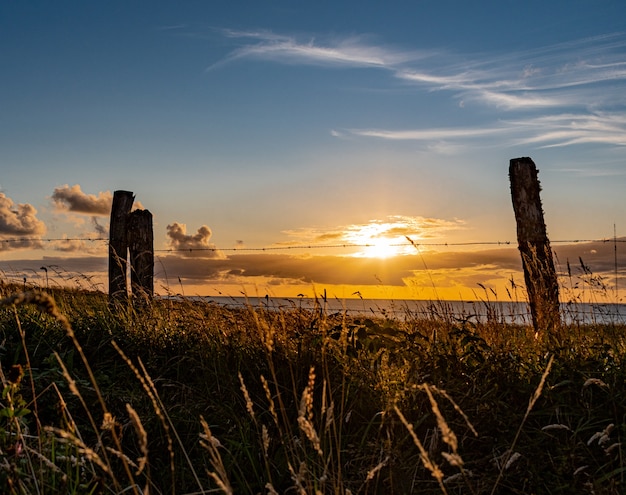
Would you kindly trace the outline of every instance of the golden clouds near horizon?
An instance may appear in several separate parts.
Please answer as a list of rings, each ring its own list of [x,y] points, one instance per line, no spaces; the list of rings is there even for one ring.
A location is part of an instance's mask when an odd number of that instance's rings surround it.
[[[400,215],[392,215],[382,219],[373,219],[366,223],[353,224],[324,229],[320,228],[306,228],[284,232],[294,239],[287,244],[295,247],[299,244],[307,244],[313,246],[334,245],[356,249],[346,255],[351,257],[387,259],[397,256],[419,254],[415,247],[422,242],[432,241],[443,237],[445,232],[464,228],[464,222],[458,219],[448,220]]]

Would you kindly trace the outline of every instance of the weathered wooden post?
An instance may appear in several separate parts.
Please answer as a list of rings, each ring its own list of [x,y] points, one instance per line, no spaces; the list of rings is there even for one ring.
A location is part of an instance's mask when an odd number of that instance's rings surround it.
[[[109,241],[109,299],[112,301],[120,301],[126,298],[128,294],[127,289],[127,277],[126,273],[127,269],[128,250],[127,229],[128,216],[131,210],[134,199],[133,193],[128,191],[115,191],[113,197],[110,224]]]
[[[112,204],[110,229],[109,252],[109,298],[111,302],[119,302],[128,298],[129,288],[138,303],[153,298],[154,291],[153,284],[154,260],[152,214],[147,210],[131,210],[134,199],[133,193],[128,191],[115,191]],[[130,285],[128,281],[128,272],[130,272]]]
[[[139,301],[153,298],[153,284],[154,260],[152,214],[147,210],[136,210],[129,214],[128,227],[128,241],[130,253],[131,277],[131,291],[134,297]]]
[[[510,160],[509,173],[513,206],[517,224],[518,245],[521,255],[526,285],[534,328],[538,332],[548,332],[549,336],[558,339],[560,331],[560,315],[558,282],[549,241],[546,230],[540,196],[540,188],[537,169],[531,158],[523,157]]]

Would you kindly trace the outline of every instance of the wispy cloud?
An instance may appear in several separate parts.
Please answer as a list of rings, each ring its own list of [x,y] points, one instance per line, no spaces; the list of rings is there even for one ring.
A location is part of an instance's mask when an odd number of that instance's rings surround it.
[[[594,177],[619,177],[626,176],[626,170],[621,169],[613,169],[599,168],[596,167],[592,168],[561,168],[555,169],[555,171],[570,175],[576,175],[581,177],[585,177],[589,178]]]
[[[577,40],[528,51],[498,55],[494,53],[478,56],[467,55],[467,62],[454,62],[460,54],[442,54],[437,64],[419,68],[407,67],[397,70],[395,76],[406,81],[425,86],[432,90],[448,90],[466,101],[476,101],[506,110],[557,107],[569,105],[587,108],[605,102],[607,91],[597,92],[594,87],[620,84],[626,81],[626,64],[624,57],[626,50],[626,33],[615,34]],[[615,96],[612,90],[609,95]]]
[[[367,129],[350,129],[346,131],[355,136],[378,138],[389,140],[433,141],[434,140],[460,138],[470,138],[492,136],[498,134],[510,132],[509,128],[500,125],[500,127],[484,128],[469,127],[465,128],[435,128],[423,129],[401,130]]]
[[[463,107],[475,105],[499,111],[497,121],[488,122],[489,112],[483,113],[483,121],[470,128],[400,129],[333,129],[330,134],[339,138],[350,136],[394,140],[411,140],[435,143],[439,140],[474,141],[497,135],[510,134],[509,139],[501,141],[502,145],[522,144],[549,147],[594,143],[622,146],[626,144],[626,124],[621,116],[626,108],[626,33],[616,33],[580,39],[520,52],[504,53],[493,52],[480,54],[454,53],[447,50],[402,49],[376,44],[368,37],[332,37],[302,39],[266,31],[224,31],[222,35],[238,40],[242,45],[213,67],[238,59],[258,59],[278,63],[353,68],[379,68],[388,72],[390,85],[396,87],[392,81],[400,81],[418,91],[447,93]]]
[[[604,112],[595,114],[566,114],[543,116],[510,122],[509,124],[523,131],[524,128],[532,130],[532,136],[520,139],[520,144],[539,144],[543,147],[555,147],[586,143],[601,143],[622,146],[626,146],[626,117],[622,114],[608,113]]]
[[[333,136],[344,136],[349,135],[358,137],[422,142],[431,144],[441,141],[469,141],[488,138],[492,140],[497,137],[500,146],[523,145],[534,145],[538,148],[560,147],[578,144],[605,144],[615,146],[626,146],[626,118],[621,114],[600,112],[598,113],[568,113],[540,116],[529,116],[513,120],[501,120],[494,126],[482,126],[416,129],[358,129],[332,130]]]
[[[289,64],[303,64],[340,67],[372,67],[392,70],[396,67],[411,60],[423,58],[433,52],[405,51],[393,50],[367,42],[364,37],[330,38],[321,40],[317,38],[302,40],[292,36],[281,35],[267,31],[246,31],[225,30],[221,31],[226,37],[252,40],[250,44],[245,44],[231,52],[226,58],[210,66],[207,71],[229,62],[237,59],[254,58]]]

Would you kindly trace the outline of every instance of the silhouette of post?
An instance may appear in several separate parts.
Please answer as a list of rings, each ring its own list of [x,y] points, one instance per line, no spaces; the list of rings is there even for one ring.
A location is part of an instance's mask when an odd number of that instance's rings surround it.
[[[548,332],[548,336],[558,338],[560,330],[559,288],[550,245],[546,230],[540,196],[540,187],[537,168],[531,158],[523,157],[510,160],[509,173],[513,206],[516,219],[518,244],[521,255],[525,280],[534,328],[536,332]]]
[[[147,210],[136,210],[129,214],[128,227],[128,241],[130,254],[131,276],[131,291],[134,297],[137,302],[145,301],[153,297],[153,280],[154,266],[153,233],[152,214]]]
[[[125,299],[128,295],[127,278],[126,274],[127,270],[128,250],[127,227],[128,218],[134,200],[134,196],[132,192],[119,190],[114,192],[111,214],[109,238],[109,297],[110,301],[120,301]]]

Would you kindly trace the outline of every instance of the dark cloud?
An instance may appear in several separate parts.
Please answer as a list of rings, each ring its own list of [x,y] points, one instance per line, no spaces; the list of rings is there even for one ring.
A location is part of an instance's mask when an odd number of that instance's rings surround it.
[[[68,253],[78,253],[86,255],[100,255],[104,256],[107,251],[107,243],[105,242],[92,240],[91,239],[98,236],[91,236],[88,234],[83,238],[76,238],[68,239],[66,235],[62,239],[53,241],[50,244],[51,249],[59,252]]]
[[[238,290],[245,285],[249,287],[259,284],[265,286],[349,285],[364,289],[404,287],[416,288],[416,295],[430,286],[454,297],[456,288],[470,288],[479,300],[490,287],[498,287],[498,297],[506,299],[508,290],[521,289],[519,296],[523,300],[523,282],[521,258],[517,246],[507,246],[486,250],[425,252],[383,259],[332,255],[294,255],[290,253],[235,253],[227,257],[213,251],[210,228],[203,226],[193,235],[186,234],[185,226],[178,223],[167,226],[172,249],[202,249],[181,257],[180,252],[157,256],[155,267],[156,284],[169,280],[179,279],[196,287],[226,285]],[[576,282],[588,276],[584,271],[579,259],[596,276],[603,277],[610,289],[615,281],[616,249],[619,287],[626,286],[626,242],[614,243],[609,241],[556,246],[557,266],[563,287],[574,287]],[[43,260],[0,262],[0,270],[37,270],[43,265],[60,265],[68,272],[98,276],[106,281],[107,258],[104,253],[99,257],[48,258]],[[100,249],[107,244],[80,240],[60,244],[65,252],[75,251],[85,253],[89,246]],[[569,260],[573,283],[568,279],[567,264]],[[567,299],[569,293],[564,290],[563,300]],[[516,285],[507,284],[513,278]]]
[[[0,235],[0,252],[5,251],[23,249],[42,249],[44,246],[40,239],[36,238],[14,239],[2,239],[2,235]]]
[[[521,262],[515,249],[504,249],[485,252],[468,253],[456,252],[394,257],[385,259],[344,256],[295,256],[287,254],[234,254],[226,258],[207,260],[187,259],[171,256],[164,257],[161,261],[168,274],[175,274],[189,280],[213,282],[237,278],[266,277],[301,283],[364,285],[379,285],[404,286],[405,280],[421,272],[454,270],[464,268],[474,271],[484,267],[489,274],[497,270],[520,271]]]
[[[46,227],[44,223],[36,217],[37,211],[31,204],[21,204],[15,205],[12,199],[8,198],[4,193],[0,193],[0,251],[31,248],[42,248],[41,242],[38,238],[46,233]],[[22,239],[9,239],[17,237],[29,237]]]
[[[99,192],[97,196],[92,194],[87,194],[82,191],[80,185],[71,186],[67,185],[55,188],[51,198],[57,210],[62,211],[102,216],[110,215],[113,197],[110,191],[103,192]]]
[[[93,216],[91,219],[96,233],[101,236],[107,236],[108,234],[108,229],[105,227],[99,224],[97,217]]]
[[[523,283],[521,256],[514,245],[494,249],[473,251],[444,251],[392,257],[386,259],[328,255],[322,256],[296,256],[289,254],[254,253],[250,254],[232,254],[228,258],[198,259],[169,256],[161,258],[160,262],[169,276],[175,275],[198,284],[204,283],[231,282],[250,280],[259,277],[291,283],[339,284],[363,286],[406,286],[410,279],[428,280],[432,278],[437,286],[446,286],[456,283],[470,288],[496,280],[508,280],[513,276],[518,283]],[[582,275],[579,258],[583,259],[586,266],[597,275],[614,276],[614,245],[605,243],[590,243],[585,245],[564,245],[557,248],[557,269],[562,277],[566,272],[566,260],[570,260],[573,276]],[[621,253],[618,257],[618,267],[626,267],[626,244],[620,244]]]
[[[617,258],[618,267],[626,265],[626,238],[617,238],[604,241],[574,244],[568,244],[552,246],[556,254],[557,264],[562,265],[566,265],[567,260],[572,264],[579,265],[581,257],[585,264],[598,271],[609,271],[614,270],[614,266]]]
[[[211,229],[205,225],[201,226],[193,236],[186,233],[186,224],[176,222],[166,226],[169,243],[169,248],[186,257],[203,258],[216,258],[221,259],[225,257],[222,252],[218,250],[214,244],[210,243],[210,239],[212,235]]]

